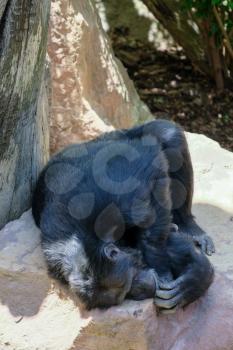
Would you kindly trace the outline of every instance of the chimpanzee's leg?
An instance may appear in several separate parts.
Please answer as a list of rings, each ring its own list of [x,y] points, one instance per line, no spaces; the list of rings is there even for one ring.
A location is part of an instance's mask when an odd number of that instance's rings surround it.
[[[155,176],[151,183],[145,182],[145,189],[141,185],[135,207],[133,205],[133,217],[137,219],[137,226],[139,231],[138,236],[138,247],[141,251],[143,255],[145,263],[150,267],[155,269],[160,279],[168,281],[173,279],[170,269],[169,261],[167,253],[167,240],[170,234],[171,228],[171,209],[170,186],[170,182],[167,163],[163,152],[160,152],[156,158],[156,165]],[[151,163],[149,166],[153,166]]]
[[[169,174],[171,181],[171,192],[172,206],[173,222],[178,225],[179,231],[192,236],[195,243],[201,247],[202,251],[210,255],[215,251],[212,239],[208,236],[205,233],[196,223],[191,211],[193,194],[193,169],[186,139],[183,131],[180,127],[173,123],[165,120],[157,120],[149,124],[146,130],[157,137],[168,161],[169,169]]]
[[[203,253],[196,249],[192,242],[178,233],[172,233],[168,240],[167,251],[169,258],[171,270],[175,279],[173,282],[158,283],[160,288],[156,290],[155,304],[162,309],[172,309],[177,307],[175,306],[184,306],[194,301],[205,293],[212,281],[214,276],[214,271],[212,266],[207,258]]]

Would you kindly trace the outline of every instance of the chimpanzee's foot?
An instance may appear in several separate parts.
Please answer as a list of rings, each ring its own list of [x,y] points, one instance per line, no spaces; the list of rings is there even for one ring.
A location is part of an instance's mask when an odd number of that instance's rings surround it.
[[[202,230],[200,226],[196,224],[195,220],[193,218],[189,219],[186,223],[180,224],[179,223],[178,230],[179,234],[183,234],[194,242],[196,246],[200,247],[201,251],[206,254],[208,255],[212,255],[215,251],[215,247],[212,238],[205,233],[206,232]]]
[[[212,238],[206,234],[197,234],[199,235],[194,235],[192,236],[194,243],[198,246],[199,246],[203,253],[205,253],[210,256],[214,253],[215,253],[215,247]]]

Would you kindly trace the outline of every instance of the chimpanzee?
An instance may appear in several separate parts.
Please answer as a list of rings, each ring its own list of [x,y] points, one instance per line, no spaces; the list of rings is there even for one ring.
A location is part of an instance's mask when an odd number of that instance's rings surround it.
[[[211,240],[196,223],[191,212],[193,189],[193,171],[187,144],[184,133],[180,127],[173,123],[165,120],[157,120],[130,129],[115,131],[104,134],[94,140],[81,144],[71,145],[53,157],[40,175],[33,198],[32,210],[35,221],[41,230],[42,248],[47,262],[48,270],[54,277],[70,285],[87,307],[108,307],[122,302],[125,298],[142,299],[155,296],[155,304],[162,309],[171,309],[188,304],[203,295],[213,280],[213,268],[204,253],[211,255],[214,251],[214,246]],[[201,250],[195,246],[200,245]]]

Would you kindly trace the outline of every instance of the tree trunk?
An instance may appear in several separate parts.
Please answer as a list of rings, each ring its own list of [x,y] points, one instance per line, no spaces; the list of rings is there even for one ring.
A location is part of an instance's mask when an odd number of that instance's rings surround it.
[[[44,164],[48,157],[48,112],[45,85],[43,80],[44,64],[46,48],[50,0],[1,0],[0,9],[0,126],[0,227],[10,220],[16,218],[30,206],[31,193],[39,172]]]
[[[210,69],[208,65],[208,60],[206,56],[205,47],[200,34],[200,30],[198,26],[187,12],[183,11],[180,5],[179,1],[169,0],[142,0],[148,8],[152,13],[158,20],[168,31],[177,43],[183,48],[186,55],[191,61],[196,69],[206,74],[211,75]]]

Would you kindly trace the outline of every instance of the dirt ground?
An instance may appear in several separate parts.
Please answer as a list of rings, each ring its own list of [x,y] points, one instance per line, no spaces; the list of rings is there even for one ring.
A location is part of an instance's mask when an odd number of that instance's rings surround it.
[[[185,130],[206,135],[219,142],[221,146],[229,150],[233,151],[233,86],[228,87],[222,95],[216,93],[214,84],[198,72],[194,70],[190,63],[185,57],[181,51],[174,49],[168,52],[162,52],[156,51],[152,45],[130,40],[122,33],[112,33],[111,36],[113,47],[116,55],[122,62],[127,69],[130,77],[133,81],[141,98],[148,106],[154,115],[161,118],[171,119],[182,125]]]

